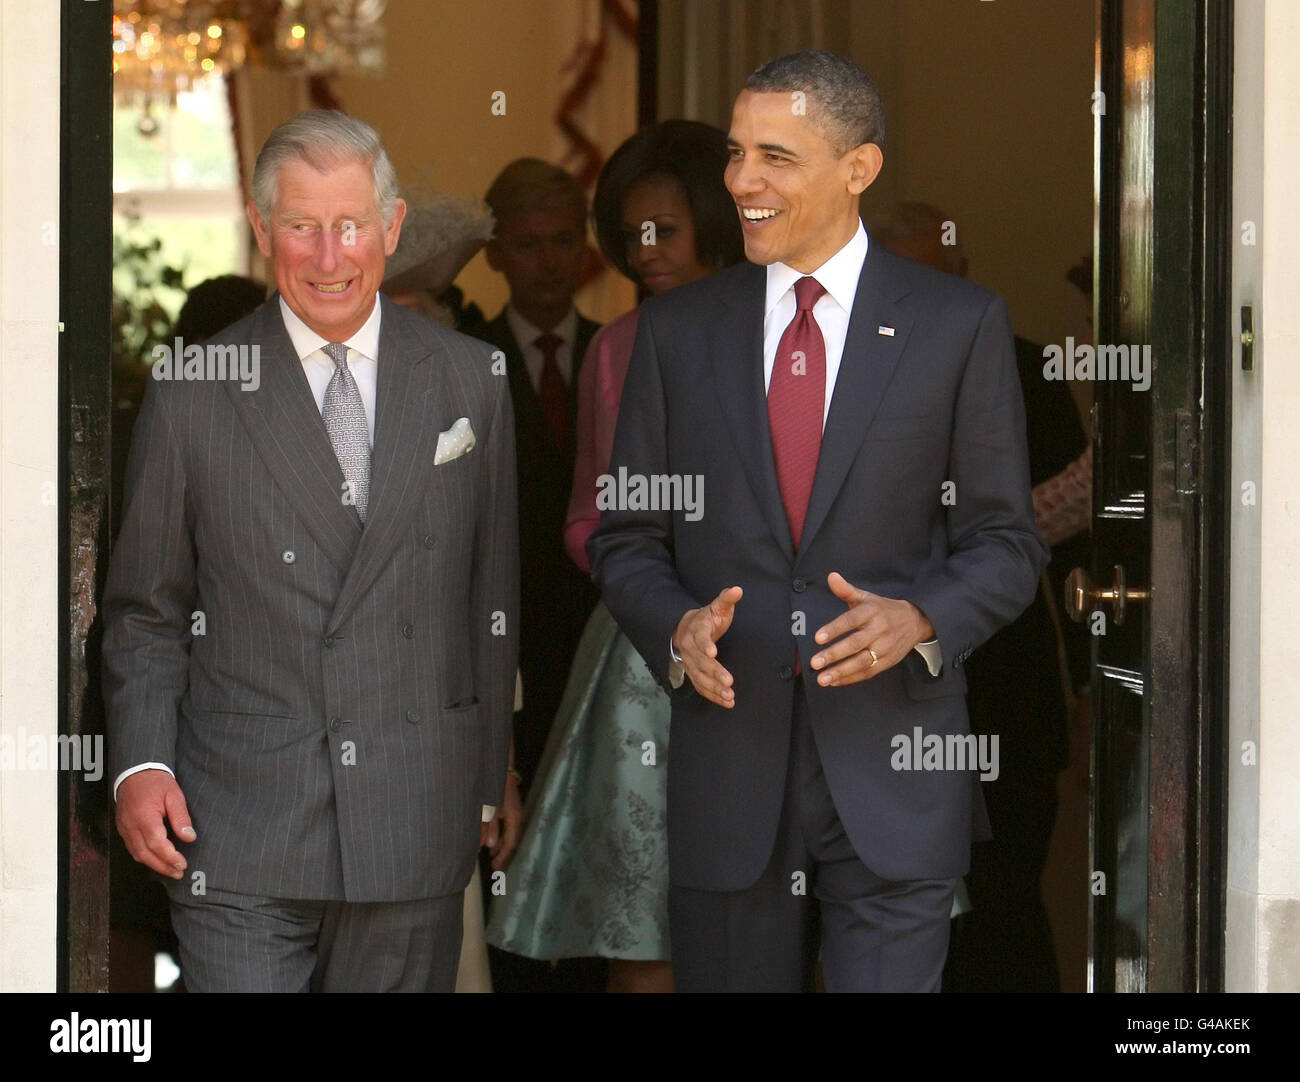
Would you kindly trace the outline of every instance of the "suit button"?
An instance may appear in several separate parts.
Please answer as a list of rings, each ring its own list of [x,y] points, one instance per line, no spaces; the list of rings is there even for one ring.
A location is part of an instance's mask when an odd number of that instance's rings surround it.
[[[808,583],[806,579],[802,577],[794,579],[792,586],[794,591],[800,593],[804,592],[806,590]]]
[[[337,732],[342,728],[343,722],[341,718],[337,716],[330,718],[329,726],[332,731]]]
[[[323,641],[324,641],[324,645],[328,648],[332,648],[335,644],[336,640],[334,636],[326,636]]]
[[[793,668],[787,665],[780,668],[777,675],[783,681],[788,681],[793,678],[794,673]]]
[[[407,710],[405,716],[408,723],[417,724],[422,721],[422,716],[420,712],[415,710]]]
[[[413,626],[409,623],[402,626],[402,635],[408,639],[413,638],[415,630]]]
[[[430,534],[431,535],[425,535],[422,540],[423,545],[428,549],[432,549],[435,547],[436,543],[434,536]]]
[[[293,564],[296,558],[295,553],[291,550],[285,550],[282,554],[282,559],[285,564]]]

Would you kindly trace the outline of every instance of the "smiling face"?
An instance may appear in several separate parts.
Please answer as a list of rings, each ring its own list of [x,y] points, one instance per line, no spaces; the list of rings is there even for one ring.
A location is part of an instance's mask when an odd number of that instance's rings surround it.
[[[623,196],[622,218],[627,264],[650,293],[657,295],[677,286],[700,278],[710,273],[711,268],[699,261],[696,250],[694,224],[688,200],[680,184],[672,177],[660,174],[646,177],[630,186]],[[645,226],[648,221],[654,225],[653,244],[644,243],[649,233]]]
[[[276,180],[276,199],[268,221],[264,221],[250,203],[248,211],[260,251],[271,263],[275,284],[289,306],[313,331],[331,341],[343,341],[355,334],[370,315],[384,273],[385,259],[396,248],[406,204],[398,199],[392,220],[384,225],[376,202],[370,166],[357,159],[340,160],[322,173],[304,160],[292,159],[280,167]]]
[[[723,178],[741,214],[746,259],[761,265],[782,262],[806,274],[816,269],[852,238],[858,223],[858,197],[878,175],[882,162],[881,150],[870,142],[838,153],[820,126],[795,107],[796,98],[785,92],[762,93],[742,90],[735,103],[728,140],[729,158]],[[817,110],[816,101],[807,108]]]

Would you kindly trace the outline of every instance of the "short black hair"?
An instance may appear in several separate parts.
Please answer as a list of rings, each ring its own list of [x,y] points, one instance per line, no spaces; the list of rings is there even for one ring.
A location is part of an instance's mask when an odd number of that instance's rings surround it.
[[[847,57],[825,50],[802,50],[773,59],[759,66],[747,79],[744,89],[758,93],[787,92],[800,91],[812,99],[816,110],[810,113],[839,155],[866,142],[883,147],[885,134],[883,104],[876,85],[863,69]]]
[[[173,333],[187,342],[199,343],[213,336],[257,309],[267,299],[267,287],[260,281],[231,274],[208,279],[191,288],[177,318]]]
[[[681,185],[691,211],[697,257],[701,263],[721,268],[743,260],[744,244],[737,208],[724,183],[723,175],[728,159],[726,135],[718,129],[697,121],[674,119],[658,123],[625,140],[609,158],[598,177],[593,200],[593,215],[596,237],[606,259],[629,280],[638,280],[628,263],[622,217],[622,205],[625,194],[635,183],[652,176],[667,176]]]

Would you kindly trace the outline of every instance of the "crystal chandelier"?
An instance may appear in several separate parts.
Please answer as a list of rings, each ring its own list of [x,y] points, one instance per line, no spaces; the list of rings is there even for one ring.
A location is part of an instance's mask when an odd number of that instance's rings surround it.
[[[382,18],[387,0],[114,0],[113,37],[114,90],[121,95],[170,96],[209,74],[224,74],[247,65],[311,75],[350,74],[379,74],[384,64]]]

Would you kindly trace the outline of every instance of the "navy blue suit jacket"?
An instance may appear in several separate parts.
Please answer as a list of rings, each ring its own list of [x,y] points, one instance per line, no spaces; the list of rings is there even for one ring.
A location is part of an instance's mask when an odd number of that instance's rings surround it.
[[[858,855],[874,873],[890,879],[955,877],[967,871],[977,784],[974,772],[894,770],[894,736],[968,733],[963,662],[976,647],[1027,608],[1048,555],[1033,522],[1022,399],[1008,318],[1002,299],[972,284],[870,245],[862,270],[798,552],[793,547],[778,488],[766,409],[762,344],[765,268],[744,263],[643,303],[609,468],[644,475],[703,475],[703,513],[690,522],[682,510],[607,510],[588,545],[594,577],[618,623],[666,687],[670,637],[683,613],[736,583],[745,589],[731,626],[718,644],[719,660],[735,677],[736,706],[724,711],[685,686],[673,694],[668,790],[671,881],[696,889],[743,889],[758,879],[770,859],[782,801],[796,679],[804,681],[811,724],[836,808]],[[915,652],[875,678],[845,687],[821,688],[809,667],[815,630],[846,609],[826,585],[831,570],[875,594],[913,601],[933,623],[945,661],[936,679]]]

